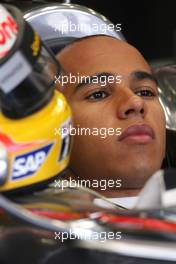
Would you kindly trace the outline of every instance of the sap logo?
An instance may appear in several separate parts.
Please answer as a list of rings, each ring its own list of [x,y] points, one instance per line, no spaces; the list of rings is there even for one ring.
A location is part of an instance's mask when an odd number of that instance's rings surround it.
[[[13,165],[12,180],[17,180],[20,178],[26,177],[32,175],[38,170],[45,160],[53,144],[53,143],[36,150],[19,156],[15,157]]]

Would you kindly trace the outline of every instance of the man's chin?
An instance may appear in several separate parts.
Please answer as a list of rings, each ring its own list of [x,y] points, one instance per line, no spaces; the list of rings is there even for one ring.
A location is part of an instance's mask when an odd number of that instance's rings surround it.
[[[120,175],[119,175],[118,179],[119,177],[122,181],[122,189],[142,189],[145,184],[148,180],[154,173],[160,169],[161,168],[156,167],[152,168],[148,166],[142,166],[144,167],[139,167],[128,170],[128,173]]]

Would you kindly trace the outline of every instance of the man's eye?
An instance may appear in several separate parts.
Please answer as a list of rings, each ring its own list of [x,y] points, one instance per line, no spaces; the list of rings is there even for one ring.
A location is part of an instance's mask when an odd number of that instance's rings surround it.
[[[155,97],[156,95],[157,94],[153,92],[153,91],[145,89],[146,90],[141,90],[134,93],[137,95],[143,97]]]
[[[107,92],[103,91],[97,91],[95,92],[90,95],[86,97],[86,99],[93,100],[100,100],[105,98],[109,96],[109,94]]]

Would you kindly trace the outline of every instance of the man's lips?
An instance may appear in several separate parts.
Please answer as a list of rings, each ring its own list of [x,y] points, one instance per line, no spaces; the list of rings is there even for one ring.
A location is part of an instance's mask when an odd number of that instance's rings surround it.
[[[127,140],[131,142],[142,143],[147,143],[154,139],[155,138],[155,134],[153,129],[149,126],[145,124],[141,124],[143,125],[134,125],[129,127],[124,131],[122,133],[119,137],[118,140],[119,141]]]

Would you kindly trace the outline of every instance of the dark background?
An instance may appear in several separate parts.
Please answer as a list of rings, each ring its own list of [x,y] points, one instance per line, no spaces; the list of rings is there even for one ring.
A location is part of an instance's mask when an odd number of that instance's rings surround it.
[[[147,59],[151,60],[162,59],[166,60],[172,58],[176,58],[176,0],[154,0],[152,1],[146,0],[89,0],[72,0],[72,3],[75,3],[87,6],[101,13],[114,23],[122,23],[122,32],[128,41],[139,49]],[[33,1],[6,1],[9,2],[13,2],[13,4],[19,3],[24,4],[29,4]],[[45,2],[58,2],[56,1],[42,1]]]
[[[155,0],[151,1],[147,0],[143,0],[139,1],[135,0],[91,0],[74,0],[75,3],[83,4],[96,10],[108,17],[112,22],[117,23],[122,23],[122,29],[125,36],[127,40],[135,46],[143,53],[146,58],[150,59],[154,59],[167,58],[176,55],[176,41],[174,42],[174,30],[176,32],[176,0]]]

